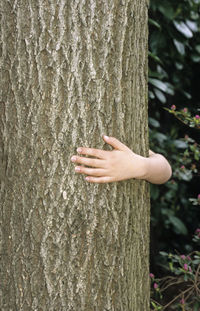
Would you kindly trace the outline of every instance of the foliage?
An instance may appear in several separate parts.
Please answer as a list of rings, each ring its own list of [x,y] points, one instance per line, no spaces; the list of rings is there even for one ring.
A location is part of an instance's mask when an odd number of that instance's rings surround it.
[[[150,112],[149,124],[150,126],[150,148],[154,151],[163,154],[168,159],[172,166],[173,172],[173,178],[167,183],[159,187],[152,185],[151,189],[152,211],[152,235],[153,245],[152,254],[153,260],[152,265],[156,266],[156,258],[155,254],[162,249],[172,250],[174,248],[180,251],[190,252],[193,246],[187,235],[193,232],[198,225],[199,221],[199,191],[197,182],[199,169],[200,146],[196,143],[200,124],[198,108],[200,100],[198,81],[200,66],[200,37],[198,33],[200,28],[200,20],[199,16],[200,0],[168,0],[164,1],[152,0],[150,8],[149,67],[149,84]]]
[[[192,181],[198,177],[200,152],[200,146],[192,138],[187,135],[184,138],[178,139],[175,134],[170,137],[165,134],[159,132],[155,129],[150,129],[151,143],[151,148],[156,151],[165,155],[171,162],[173,169],[173,178],[167,183],[159,187],[151,184],[152,216],[152,226],[156,233],[157,239],[161,241],[159,245],[159,249],[163,248],[170,249],[176,248],[180,250],[184,247],[186,251],[190,251],[191,246],[187,241],[188,230],[193,231],[198,225],[198,218],[199,211],[198,206],[198,189],[196,190],[193,186],[191,190],[189,186]],[[179,236],[181,235],[185,236],[185,239],[181,239],[181,243]],[[155,229],[159,226],[159,230]],[[191,205],[193,203],[193,208]]]
[[[165,277],[156,278],[151,273],[152,287],[152,297],[151,304],[152,310],[177,310],[198,311],[200,307],[200,252],[195,250],[196,245],[200,240],[199,228],[192,241],[188,238],[199,224],[200,192],[198,186],[200,167],[200,146],[197,142],[200,125],[200,99],[198,81],[200,66],[200,38],[199,34],[200,24],[200,0],[168,0],[164,1],[152,0],[150,10],[149,66],[150,130],[150,148],[156,152],[163,154],[171,163],[173,171],[173,178],[167,183],[159,187],[151,184],[152,216],[151,226],[152,230],[151,264],[156,274],[160,274]],[[161,250],[168,250],[160,253],[161,257],[155,255]],[[184,253],[190,253],[186,255],[179,255]]]
[[[185,310],[198,311],[200,308],[200,251],[194,251],[187,255],[174,254],[163,252],[159,252],[164,260],[163,266],[167,271],[169,275],[160,279],[155,278],[154,274],[150,273],[151,282],[152,286],[152,297],[151,304],[152,310],[158,310],[162,311],[167,310]],[[200,245],[200,229],[197,229],[193,239],[196,244]]]
[[[150,32],[149,45],[150,67],[149,65],[150,98],[162,104],[168,103],[170,95],[175,95],[177,101],[183,104],[191,100],[193,95],[192,92],[191,82],[195,82],[194,68],[200,61],[200,39],[198,33],[200,24],[199,13],[200,0],[180,0],[176,1],[170,0],[164,1],[152,0],[150,10]]]
[[[164,109],[171,113],[179,120],[190,127],[200,129],[200,115],[196,114],[195,116],[191,116],[191,114],[187,107],[185,108],[180,111],[177,111],[175,105],[172,105],[171,109],[167,109],[167,108]]]

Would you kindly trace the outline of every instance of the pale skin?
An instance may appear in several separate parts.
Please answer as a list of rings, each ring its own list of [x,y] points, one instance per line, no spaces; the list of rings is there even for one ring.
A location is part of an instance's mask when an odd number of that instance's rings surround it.
[[[103,136],[104,141],[108,144],[113,147],[113,151],[108,151],[99,149],[80,147],[77,149],[78,155],[72,156],[71,161],[76,164],[75,171],[78,173],[86,175],[85,180],[92,183],[107,183],[120,181],[134,178],[135,179],[143,179],[154,184],[162,184],[166,182],[170,179],[172,173],[171,166],[164,156],[157,154],[150,150],[149,151],[149,157],[145,157],[138,155],[117,139],[113,137]]]

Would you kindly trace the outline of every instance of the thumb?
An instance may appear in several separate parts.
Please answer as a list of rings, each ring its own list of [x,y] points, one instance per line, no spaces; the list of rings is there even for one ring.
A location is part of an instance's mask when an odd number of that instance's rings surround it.
[[[105,142],[111,145],[114,149],[121,150],[129,150],[129,148],[125,145],[122,143],[117,139],[113,137],[109,137],[105,135],[104,134],[103,138]]]

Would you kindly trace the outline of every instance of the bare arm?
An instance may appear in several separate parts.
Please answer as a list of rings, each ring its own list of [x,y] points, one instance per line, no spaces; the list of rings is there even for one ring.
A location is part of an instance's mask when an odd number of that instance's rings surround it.
[[[115,138],[104,136],[104,140],[114,148],[112,151],[107,151],[99,149],[81,147],[77,149],[78,155],[74,155],[71,159],[73,163],[82,164],[75,167],[75,172],[87,175],[86,180],[95,183],[102,183],[113,182],[132,178],[139,179],[144,179],[152,183],[159,184],[165,183],[171,176],[171,168],[167,160],[162,155],[149,151],[149,157],[143,157],[135,153],[125,145]],[[91,156],[90,158],[86,157],[79,155],[83,155]]]
[[[163,155],[154,153],[153,151],[149,150],[149,158],[147,158],[148,166],[145,179],[146,180],[154,184],[162,184],[168,181],[170,178],[172,174],[172,171],[171,167],[169,163]]]

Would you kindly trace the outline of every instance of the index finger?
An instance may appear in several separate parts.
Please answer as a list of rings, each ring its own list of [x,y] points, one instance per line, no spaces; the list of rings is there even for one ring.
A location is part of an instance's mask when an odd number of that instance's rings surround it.
[[[110,152],[108,151],[103,151],[105,150],[91,148],[79,147],[77,150],[78,153],[81,154],[91,156],[102,159],[105,159],[106,155],[107,152]]]

